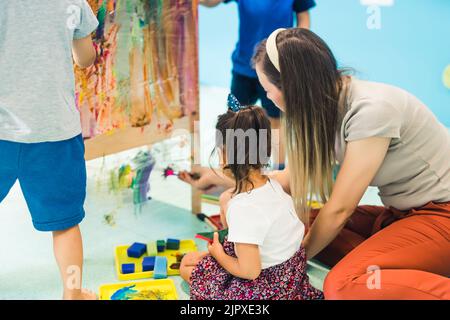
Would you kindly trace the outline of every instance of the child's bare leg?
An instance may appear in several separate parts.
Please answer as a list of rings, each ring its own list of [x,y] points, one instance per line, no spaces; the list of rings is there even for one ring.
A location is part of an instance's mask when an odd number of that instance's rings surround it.
[[[191,283],[190,278],[195,267],[196,266],[187,266],[181,269],[180,270],[180,275],[184,281],[185,280],[190,286]]]
[[[85,290],[81,288],[82,278],[83,252],[81,233],[79,227],[75,226],[66,230],[53,232],[53,241],[55,258],[59,267],[63,283],[64,289],[63,299],[67,300],[71,299],[76,300],[85,300],[96,299],[95,293]]]
[[[204,257],[208,255],[208,252],[193,252],[186,254],[181,262],[180,269],[180,274],[183,279],[190,284],[191,283],[190,279],[192,272],[196,266]]]

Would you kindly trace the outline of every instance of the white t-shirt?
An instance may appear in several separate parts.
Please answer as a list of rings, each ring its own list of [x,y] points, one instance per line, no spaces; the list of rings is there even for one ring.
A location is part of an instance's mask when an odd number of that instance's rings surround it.
[[[240,193],[229,200],[226,216],[229,230],[228,241],[236,243],[254,244],[259,246],[262,265],[262,269],[264,269],[280,264],[288,260],[299,250],[304,234],[304,225],[297,216],[292,198],[283,190],[281,185],[275,180],[271,179],[263,186],[255,189],[248,193]]]
[[[59,0],[57,1],[0,1],[0,140],[4,140],[22,143],[36,143],[68,140],[81,134],[80,114],[75,106],[75,82],[72,53],[73,40],[86,37],[98,27],[98,21],[86,0]]]
[[[407,210],[420,207],[431,201],[441,203],[450,201],[450,135],[446,127],[442,124],[425,104],[409,93],[399,88],[381,83],[365,81],[352,77],[347,97],[346,110],[337,140],[336,149],[337,161],[343,163],[347,142],[375,137],[391,138],[390,143],[382,164],[370,184],[379,188],[381,200],[386,207],[393,207],[400,210]]]

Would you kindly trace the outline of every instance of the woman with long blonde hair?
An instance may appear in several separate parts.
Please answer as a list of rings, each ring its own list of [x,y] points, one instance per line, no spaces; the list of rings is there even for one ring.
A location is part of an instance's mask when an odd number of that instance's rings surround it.
[[[313,32],[303,29],[278,29],[258,47],[254,59],[258,77],[268,96],[284,113],[284,128],[287,140],[288,167],[283,171],[273,173],[273,178],[278,180],[286,191],[292,195],[303,223],[312,223],[303,243],[309,259],[315,258],[333,267],[324,282],[325,299],[450,299],[450,136],[447,130],[424,104],[411,94],[394,86],[360,80],[339,70],[335,57],[325,42]],[[200,179],[194,182],[185,175],[180,177],[205,191],[213,185],[229,185],[229,181],[215,177],[204,170]],[[384,206],[357,206],[369,186],[377,186]],[[319,210],[309,210],[308,203],[313,197],[322,199],[324,206]],[[337,163],[340,168],[337,178],[333,180],[333,168]]]

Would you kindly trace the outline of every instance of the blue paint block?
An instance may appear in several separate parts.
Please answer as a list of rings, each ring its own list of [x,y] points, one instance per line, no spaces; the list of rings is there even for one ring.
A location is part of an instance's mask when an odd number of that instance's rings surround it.
[[[160,254],[160,252],[164,252],[166,248],[166,244],[164,240],[157,240],[157,250]]]
[[[142,269],[144,272],[147,271],[152,271],[154,270],[156,257],[154,256],[150,256],[152,257],[144,257],[142,264]]]
[[[167,239],[166,244],[166,248],[170,250],[179,250],[180,246],[180,240],[176,239]]]
[[[154,279],[163,279],[167,278],[167,266],[168,262],[167,261],[167,257],[161,256],[157,256],[155,260],[154,273]]]
[[[135,242],[127,249],[127,253],[128,257],[139,258],[146,252],[147,248],[145,244],[141,243]]]
[[[121,268],[122,270],[122,274],[127,274],[134,273],[135,271],[135,266],[132,262],[131,264],[122,264]]]

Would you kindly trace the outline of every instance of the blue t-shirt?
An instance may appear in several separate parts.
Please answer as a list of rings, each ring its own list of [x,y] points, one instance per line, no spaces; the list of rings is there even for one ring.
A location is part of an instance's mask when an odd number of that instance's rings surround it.
[[[273,31],[279,28],[289,28],[293,27],[294,19],[294,12],[303,12],[312,8],[316,5],[314,0],[224,0],[225,4],[232,1],[238,2],[238,7],[240,23],[239,32],[239,39],[232,57],[233,63],[233,71],[239,74],[249,77],[256,78],[256,73],[251,64],[251,59],[257,44],[268,37]]]

